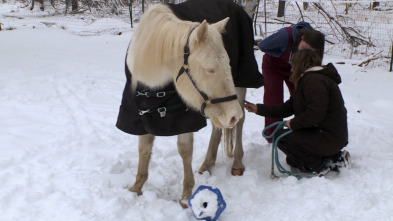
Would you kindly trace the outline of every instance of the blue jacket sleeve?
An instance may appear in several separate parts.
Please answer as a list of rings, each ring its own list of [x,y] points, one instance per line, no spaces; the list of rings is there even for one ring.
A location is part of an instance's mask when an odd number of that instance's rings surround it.
[[[280,57],[287,48],[288,44],[288,34],[284,27],[280,29],[275,33],[269,36],[263,40],[259,42],[258,46],[260,50],[274,57]]]
[[[259,42],[258,46],[260,50],[274,57],[279,57],[284,53],[288,46],[288,33],[285,28],[281,28],[275,33],[269,36],[263,40]],[[307,22],[300,22],[292,26],[292,31],[294,44],[297,40],[297,36],[299,32],[299,31],[312,29],[311,25]],[[294,51],[298,50],[296,45],[294,45],[294,46]]]

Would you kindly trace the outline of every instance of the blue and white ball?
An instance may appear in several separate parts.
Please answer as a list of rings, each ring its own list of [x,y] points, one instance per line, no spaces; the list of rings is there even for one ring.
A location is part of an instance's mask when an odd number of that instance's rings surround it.
[[[189,204],[193,212],[195,217],[200,220],[214,221],[217,220],[220,215],[224,210],[226,208],[226,204],[223,198],[219,189],[208,186],[201,185],[194,193],[189,200]]]

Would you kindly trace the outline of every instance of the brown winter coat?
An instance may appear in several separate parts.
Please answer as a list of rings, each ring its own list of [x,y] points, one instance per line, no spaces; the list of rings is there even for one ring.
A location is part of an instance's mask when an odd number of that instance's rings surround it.
[[[312,152],[321,157],[329,156],[339,152],[342,148],[346,146],[348,142],[347,111],[344,105],[344,101],[340,90],[338,86],[341,82],[341,78],[336,69],[331,63],[318,70],[312,70],[305,72],[299,81],[298,87],[289,99],[284,104],[276,106],[267,106],[262,104],[258,104],[258,110],[256,114],[274,118],[283,118],[295,115],[290,124],[293,131],[290,141],[295,143],[295,146],[301,146],[302,149]]]

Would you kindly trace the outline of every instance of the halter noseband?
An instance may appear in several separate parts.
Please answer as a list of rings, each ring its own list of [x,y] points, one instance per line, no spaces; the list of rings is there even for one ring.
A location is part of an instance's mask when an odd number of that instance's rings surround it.
[[[201,114],[206,117],[205,113],[205,109],[208,104],[215,104],[229,101],[236,100],[237,99],[237,95],[232,95],[220,98],[213,99],[209,99],[209,98],[205,92],[200,90],[190,73],[190,69],[188,67],[188,58],[190,54],[189,41],[190,36],[192,32],[197,26],[194,26],[190,31],[187,38],[186,44],[184,47],[184,63],[182,67],[180,69],[178,74],[176,78],[176,83],[178,79],[183,73],[186,73],[191,81],[196,90],[197,90],[204,100],[203,104],[201,106]]]

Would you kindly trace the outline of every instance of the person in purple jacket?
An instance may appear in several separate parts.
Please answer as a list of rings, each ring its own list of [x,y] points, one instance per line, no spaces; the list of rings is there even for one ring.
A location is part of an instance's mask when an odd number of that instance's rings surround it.
[[[291,55],[298,50],[307,49],[313,49],[322,60],[324,51],[325,38],[324,34],[312,28],[308,22],[300,22],[292,26],[283,28],[258,43],[259,49],[264,52],[262,64],[262,73],[264,77],[264,93],[263,102],[267,105],[277,105],[283,103],[284,96],[283,81],[287,86],[289,91],[292,95],[295,86],[289,80],[292,73],[291,70],[291,66],[289,62]],[[271,118],[267,117],[265,120],[265,127],[278,121],[282,121],[282,118]],[[270,135],[275,128],[273,127],[266,131],[266,135]],[[271,138],[266,140],[271,144]]]
[[[278,118],[288,117],[294,115],[293,119],[287,120],[285,126],[288,128],[282,128],[277,131],[274,136],[276,138],[287,131],[292,129],[292,132],[281,138],[276,146],[286,154],[286,160],[288,164],[298,170],[292,170],[292,172],[296,171],[323,175],[332,170],[338,171],[342,167],[350,167],[349,157],[349,153],[343,149],[348,143],[347,112],[342,94],[338,85],[341,83],[341,78],[334,65],[330,63],[325,66],[321,66],[321,60],[319,56],[316,52],[310,49],[305,49],[294,53],[291,60],[293,71],[290,80],[296,88],[290,97],[285,103],[277,105],[255,104],[245,101],[245,109],[262,116]]]

